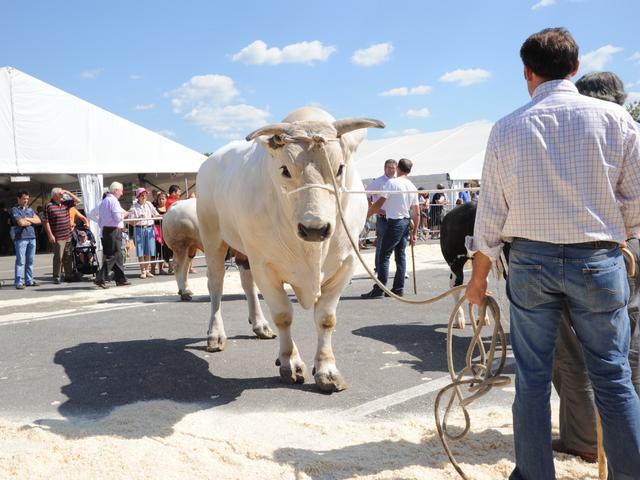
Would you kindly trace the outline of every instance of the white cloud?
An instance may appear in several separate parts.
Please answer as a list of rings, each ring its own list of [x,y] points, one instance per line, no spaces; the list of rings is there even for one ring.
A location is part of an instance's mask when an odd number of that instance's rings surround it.
[[[539,2],[533,5],[531,9],[534,10],[541,8],[550,6],[555,4],[557,0],[540,0]]]
[[[172,138],[170,139],[176,138],[177,135],[176,135],[175,131],[169,130],[161,130],[154,133],[156,133],[163,136],[167,138]]]
[[[255,41],[232,56],[233,62],[240,62],[253,65],[261,65],[266,64],[275,65],[283,63],[302,63],[311,64],[315,61],[326,61],[332,53],[336,51],[335,46],[324,46],[320,41],[302,42],[288,45],[281,49],[276,47],[269,48],[265,42],[261,40]]]
[[[628,58],[628,60],[630,60],[639,64],[640,64],[640,51],[637,51]]]
[[[207,132],[217,137],[221,137],[231,139],[236,139],[241,138],[252,130],[266,124],[266,120],[271,113],[243,103],[238,105],[214,106],[211,105],[195,108],[184,117]]]
[[[96,68],[98,69],[86,70],[80,73],[81,78],[88,79],[94,79],[98,77],[103,71],[103,69],[101,68]]]
[[[151,103],[149,104],[139,104],[134,107],[135,110],[138,111],[144,111],[153,109],[155,106],[155,104]]]
[[[440,77],[439,81],[458,83],[459,86],[469,86],[486,80],[492,75],[489,71],[479,68],[475,68],[473,69],[458,69],[454,71],[446,73]]]
[[[389,130],[382,134],[382,137],[387,138],[408,135],[413,135],[417,134],[422,133],[421,130],[414,128],[407,128],[409,129],[399,130]]]
[[[625,104],[631,104],[635,102],[640,100],[640,91],[636,92],[634,91],[632,92],[628,92],[628,95]]]
[[[243,103],[231,104],[234,100],[238,101],[239,92],[230,77],[219,75],[210,74],[193,77],[178,88],[166,94],[170,99],[175,113],[184,114],[185,119],[214,136],[228,139],[241,138],[252,130],[265,124],[270,112]]]
[[[426,108],[416,109],[409,109],[405,114],[410,117],[417,118],[427,118],[430,114],[429,110],[425,107]]]
[[[640,80],[639,80],[635,82],[626,82],[625,84],[625,88],[627,89],[635,87],[640,87]]]
[[[421,85],[414,87],[401,87],[395,88],[379,93],[379,96],[399,96],[420,95],[424,95],[429,93],[432,91],[432,87],[425,85]]]
[[[365,49],[360,49],[355,51],[351,58],[351,63],[362,66],[371,66],[379,64],[388,60],[393,49],[392,43],[388,42],[373,45]]]
[[[180,113],[190,106],[200,102],[218,104],[226,104],[239,94],[234,84],[233,79],[227,76],[212,74],[207,75],[200,75],[192,77],[189,81],[184,83],[178,88],[168,93],[175,113]]]
[[[594,71],[602,70],[606,64],[612,60],[613,55],[622,51],[622,48],[613,46],[609,44],[587,53],[580,57],[581,67],[583,70]]]
[[[130,74],[129,78],[132,80],[139,80],[143,77],[141,75],[135,74]]]

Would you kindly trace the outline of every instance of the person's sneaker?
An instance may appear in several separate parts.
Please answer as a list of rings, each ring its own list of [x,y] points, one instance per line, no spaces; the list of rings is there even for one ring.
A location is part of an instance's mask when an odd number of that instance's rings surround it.
[[[554,439],[552,442],[552,449],[557,452],[579,457],[584,461],[588,463],[597,463],[598,459],[597,452],[581,452],[571,449],[567,448],[564,444],[561,439]]]
[[[142,272],[139,276],[139,278],[144,279],[147,277],[147,273],[146,272]]]
[[[55,279],[53,280],[55,284],[61,284],[62,282],[62,281],[59,277],[55,277],[57,278],[53,278]]]
[[[19,284],[15,286],[16,289],[21,290],[25,288],[26,287],[22,284]]]
[[[403,297],[403,290],[401,290],[391,289],[391,292],[396,295],[400,297]],[[385,292],[384,295],[386,297],[390,297],[390,295],[389,294]]]
[[[40,284],[36,281],[35,280],[30,283],[26,284],[26,286],[31,287],[39,286]]]
[[[104,282],[100,282],[96,281],[95,284],[98,287],[103,289],[107,289],[110,287]]]
[[[148,278],[152,278],[156,275],[153,274],[149,271],[146,272],[146,277]]]
[[[120,282],[116,282],[116,286],[123,286],[132,285],[130,284],[132,283],[127,280]]]
[[[372,290],[366,293],[360,295],[362,296],[359,296],[363,299],[367,299],[382,298],[383,296],[383,291],[379,289],[373,288]]]

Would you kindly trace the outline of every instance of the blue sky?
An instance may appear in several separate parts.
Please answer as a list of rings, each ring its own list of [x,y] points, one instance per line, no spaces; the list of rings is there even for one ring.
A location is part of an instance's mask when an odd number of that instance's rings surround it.
[[[369,138],[446,129],[474,120],[496,120],[528,100],[518,51],[526,36],[545,27],[563,26],[569,29],[580,46],[583,65],[578,75],[600,69],[614,71],[622,78],[632,98],[640,98],[640,0],[505,0],[393,1],[254,2],[113,0],[106,2],[4,0],[2,4],[3,40],[0,44],[0,65],[9,65],[199,151],[211,151],[265,123],[277,122],[298,106],[318,104],[336,117],[365,116],[381,119],[388,125],[386,131],[371,131]]]

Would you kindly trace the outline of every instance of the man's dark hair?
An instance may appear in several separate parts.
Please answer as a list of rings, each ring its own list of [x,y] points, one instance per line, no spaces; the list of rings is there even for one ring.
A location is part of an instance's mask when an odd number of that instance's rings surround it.
[[[29,192],[26,190],[21,190],[17,192],[16,195],[17,198],[21,198],[24,195],[29,196]]]
[[[548,28],[532,35],[526,39],[520,50],[520,56],[524,64],[540,77],[549,80],[564,79],[578,68],[579,48],[570,33],[565,28]]]
[[[173,185],[170,186],[168,191],[170,195],[171,194],[181,189],[180,188],[178,185],[173,184]]]
[[[384,166],[385,167],[389,164],[397,165],[397,161],[393,159],[389,159],[385,161]]]
[[[611,72],[593,72],[582,76],[575,84],[579,92],[584,95],[615,103],[619,105],[623,105],[627,97],[622,80],[615,74]]]
[[[463,184],[463,188],[469,188],[470,186],[470,182],[464,182]]]
[[[398,161],[398,165],[397,166],[399,170],[403,173],[408,174],[411,172],[412,166],[413,165],[412,161],[408,159],[403,158]]]

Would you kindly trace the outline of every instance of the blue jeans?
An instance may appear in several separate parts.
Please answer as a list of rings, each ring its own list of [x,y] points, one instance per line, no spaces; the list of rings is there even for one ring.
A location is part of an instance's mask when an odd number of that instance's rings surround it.
[[[513,406],[514,439],[516,467],[510,476],[511,480],[555,480],[551,440],[550,394],[555,341],[563,306],[568,308],[578,338],[583,348],[587,368],[594,390],[596,404],[602,418],[605,450],[609,461],[609,480],[627,480],[640,478],[640,401],[632,385],[628,357],[630,333],[627,305],[629,290],[624,262],[619,247],[594,248],[590,245],[561,245],[515,239],[510,251],[507,293],[510,301],[511,341],[516,364],[516,394]]]
[[[36,245],[36,239],[14,239],[14,245],[16,254],[15,267],[15,286],[26,284],[30,286],[33,282],[33,265],[35,257]],[[23,278],[23,270],[25,278]]]
[[[380,271],[379,270],[380,253],[382,249],[382,240],[387,227],[387,218],[377,215],[376,222],[376,244],[375,265],[376,271]]]
[[[405,251],[409,234],[410,222],[408,218],[402,219],[387,219],[386,230],[382,239],[379,263],[377,273],[378,278],[382,283],[386,285],[388,279],[389,263],[392,252],[394,253],[396,265],[396,272],[394,277],[393,288],[394,291],[402,291],[404,286],[406,263]]]

